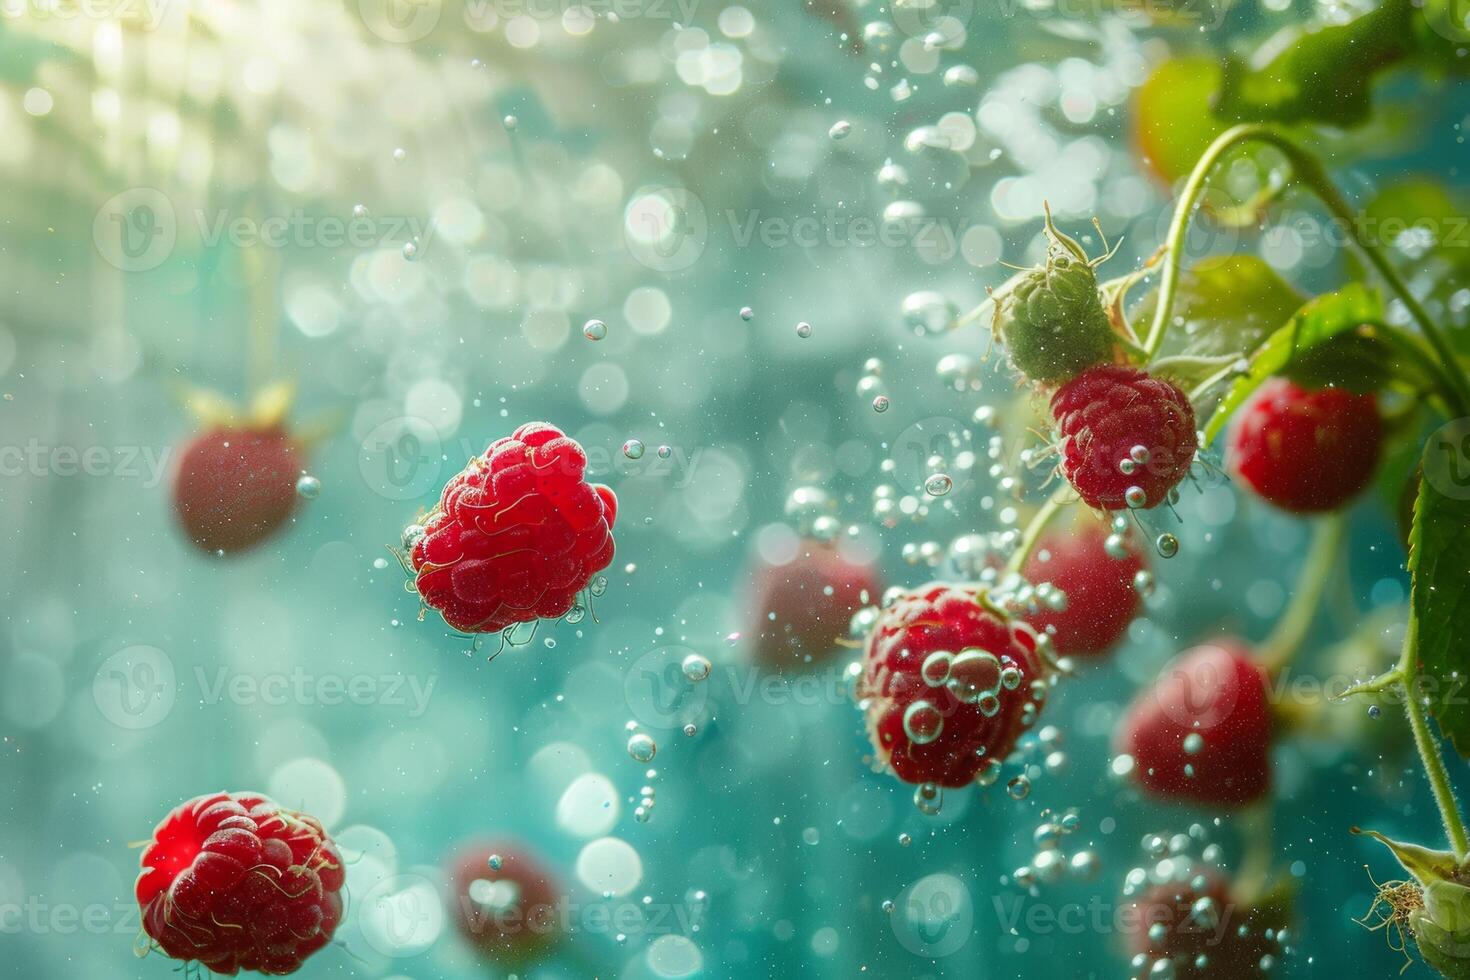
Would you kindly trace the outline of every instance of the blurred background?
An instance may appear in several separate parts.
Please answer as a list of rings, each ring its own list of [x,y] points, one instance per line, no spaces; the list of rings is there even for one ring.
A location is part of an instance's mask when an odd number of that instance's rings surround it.
[[[143,949],[132,892],[139,842],[174,805],[205,792],[255,789],[322,819],[348,859],[348,909],[336,942],[304,965],[302,978],[880,976],[887,977],[1128,976],[1112,912],[1147,834],[1217,845],[1228,866],[1253,830],[1231,817],[1144,802],[1110,773],[1109,737],[1124,704],[1180,648],[1203,635],[1263,636],[1286,603],[1309,530],[1211,480],[1158,521],[1180,539],[1120,652],[1060,688],[1019,764],[1030,791],[956,790],[929,816],[893,776],[872,771],[842,652],[801,675],[770,674],[749,656],[751,567],[790,560],[802,534],[826,534],[900,586],[956,575],[956,539],[1018,527],[1047,475],[1019,458],[1039,415],[991,348],[986,318],[950,329],[1019,266],[1042,258],[1041,204],[1094,252],[1123,237],[1103,276],[1132,271],[1164,238],[1174,182],[1212,135],[1202,110],[1222,54],[1255,52],[1283,32],[1343,20],[1369,4],[1278,1],[1190,4],[656,0],[90,0],[0,4],[0,426],[9,560],[0,566],[0,973],[17,977],[166,978],[179,964]],[[541,418],[577,437],[621,503],[606,591],[581,622],[547,623],[506,650],[458,637],[420,608],[389,548],[468,458],[521,423]],[[1276,975],[1389,975],[1404,959],[1360,925],[1385,856],[1346,832],[1360,822],[1401,837],[1434,832],[1433,806],[1395,720],[1353,720],[1277,748],[1272,867],[1300,889],[1300,916]],[[177,529],[169,470],[192,433],[201,389],[242,404],[278,380],[293,384],[290,424],[307,438],[313,489],[282,533],[240,556],[203,555]],[[442,908],[446,862],[464,843],[486,837],[517,842],[551,869],[570,904],[571,936],[547,956],[513,967],[480,961]],[[1355,204],[1416,173],[1460,191],[1470,99],[1461,84],[1411,73],[1385,78],[1374,120],[1352,132],[1317,132]],[[1406,594],[1393,508],[1375,494],[1354,513],[1351,555],[1308,652],[1322,659],[1368,609],[1394,610]],[[1332,288],[1352,268],[1333,242],[1311,234],[1312,205],[1294,199],[1265,222],[1210,224],[1192,250],[1253,255],[1304,292]],[[1091,851],[1089,871],[1032,891],[1016,882],[1046,811],[1078,814],[1067,851]],[[1102,909],[1076,929],[1017,918],[1035,907]],[[1269,185],[1274,161],[1257,156],[1232,166],[1225,183]],[[681,681],[676,667],[692,652],[712,662],[708,681]],[[651,762],[629,757],[630,723],[658,744]],[[1436,309],[1463,320],[1470,293],[1454,287]],[[1186,106],[1150,124],[1148,96]]]

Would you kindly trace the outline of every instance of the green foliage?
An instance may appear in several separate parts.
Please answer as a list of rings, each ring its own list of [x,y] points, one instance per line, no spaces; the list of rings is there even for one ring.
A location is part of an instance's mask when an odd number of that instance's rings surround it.
[[[1408,567],[1412,577],[1411,596],[1412,612],[1418,623],[1419,696],[1426,700],[1430,713],[1462,757],[1470,757],[1470,692],[1465,687],[1470,678],[1464,654],[1470,647],[1470,485],[1461,486],[1441,463],[1446,451],[1464,467],[1470,464],[1462,455],[1466,440],[1450,439],[1442,428],[1424,447],[1425,478],[1420,482],[1411,535]]]

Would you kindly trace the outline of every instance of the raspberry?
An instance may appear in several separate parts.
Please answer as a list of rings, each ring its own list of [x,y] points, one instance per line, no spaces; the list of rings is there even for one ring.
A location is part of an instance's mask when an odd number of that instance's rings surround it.
[[[983,590],[938,583],[902,595],[881,612],[868,638],[857,690],[876,757],[905,782],[955,787],[967,784],[984,770],[995,771],[1035,719],[1046,695],[1046,674],[1034,630],[995,607]]]
[[[1170,382],[1124,365],[1101,365],[1087,369],[1057,390],[1050,403],[1061,436],[1061,471],[1088,506],[1104,510],[1151,508],[1167,500],[1170,491],[1188,474],[1197,446],[1194,411],[1185,394]]]
[[[452,628],[467,633],[494,633],[512,625],[539,619],[557,619],[569,612],[594,575],[609,565],[615,552],[611,531],[618,503],[610,487],[584,482],[586,456],[579,444],[548,423],[523,424],[509,437],[498,439],[445,485],[438,504],[423,524],[423,533],[411,543],[410,556],[419,594]]]
[[[1093,267],[1078,245],[1074,252],[1055,238],[1049,247],[1045,265],[1022,272],[996,304],[995,329],[1003,339],[1014,367],[1025,377],[1035,382],[1054,383],[1070,378],[1087,367],[1113,358],[1115,339],[1109,319],[1099,299],[1097,280]]]
[[[1383,430],[1375,396],[1336,388],[1306,389],[1280,376],[1266,381],[1233,423],[1229,447],[1233,470],[1260,498],[1296,514],[1335,510],[1365,488],[1371,479],[1382,452]]]
[[[1267,931],[1284,927],[1289,920],[1289,910],[1271,905],[1254,906],[1233,894],[1229,881],[1213,869],[1185,865],[1177,872],[1177,879],[1152,885],[1130,902],[1125,916],[1128,951],[1134,958],[1134,978],[1145,980],[1164,975],[1181,980],[1229,979],[1268,976],[1259,968],[1263,957],[1281,952]],[[1155,965],[1162,959],[1173,967],[1165,970]]]
[[[168,957],[199,963],[214,973],[233,976],[241,969],[272,975],[288,975],[329,942],[341,918],[344,869],[335,845],[314,817],[282,808],[261,794],[218,793],[197,797],[175,808],[158,826],[141,856],[142,870],[134,887],[145,932]]]
[[[1105,530],[1093,521],[1069,533],[1051,532],[1042,538],[1025,565],[1022,576],[1032,583],[1048,582],[1065,594],[1065,609],[1056,610],[1045,607],[1027,619],[1035,630],[1050,634],[1057,655],[1088,657],[1105,653],[1116,643],[1140,609],[1140,597],[1133,578],[1146,567],[1142,555],[1125,538],[1123,558],[1115,558],[1107,552]]]
[[[462,935],[487,958],[518,965],[530,960],[554,945],[560,937],[561,924],[556,911],[561,888],[549,871],[524,850],[508,842],[488,842],[470,846],[459,853],[450,867],[454,905],[450,913]]]
[[[303,451],[280,424],[265,426],[216,426],[197,435],[182,449],[173,482],[173,503],[180,525],[190,540],[207,554],[227,554],[248,549],[271,535],[289,520],[297,503],[296,482],[303,469]]]
[[[882,586],[873,564],[852,561],[836,548],[818,541],[802,540],[796,557],[784,564],[759,563],[753,573],[750,604],[751,633],[756,660],[773,669],[797,667],[826,660],[842,638],[847,636],[851,620],[856,611],[880,601]]]
[[[1272,719],[1268,701],[1268,678],[1239,641],[1229,640],[1220,645],[1204,645],[1185,652],[1167,667],[1151,689],[1139,695],[1122,720],[1116,741],[1117,751],[1133,756],[1133,777],[1143,789],[1162,798],[1221,806],[1243,805],[1266,795],[1270,785],[1269,753],[1272,739]]]

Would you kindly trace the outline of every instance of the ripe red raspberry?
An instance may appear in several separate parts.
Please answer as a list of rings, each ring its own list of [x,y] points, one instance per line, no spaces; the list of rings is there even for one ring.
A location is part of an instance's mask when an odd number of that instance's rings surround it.
[[[218,793],[195,798],[174,809],[158,826],[141,856],[142,870],[134,887],[145,931],[168,957],[199,963],[214,973],[233,976],[241,969],[272,975],[288,975],[330,941],[342,915],[343,864],[335,846],[315,817],[282,808],[264,796],[248,793]]]
[[[1236,896],[1226,878],[1213,869],[1185,866],[1176,880],[1153,884],[1128,903],[1124,918],[1128,951],[1133,958],[1133,977],[1144,980],[1166,975],[1181,980],[1222,980],[1268,976],[1260,967],[1263,956],[1280,954],[1280,946],[1268,932],[1288,925],[1290,908],[1267,904],[1256,906]],[[1160,960],[1168,961],[1173,969],[1166,971],[1154,966]]]
[[[1152,688],[1142,693],[1127,710],[1117,734],[1116,749],[1133,757],[1132,777],[1143,789],[1162,798],[1221,806],[1248,804],[1266,794],[1270,785],[1269,755],[1273,727],[1266,674],[1241,642],[1229,639],[1218,645],[1202,645],[1182,654],[1166,667]]]
[[[458,854],[450,867],[453,904],[450,913],[462,935],[487,958],[517,965],[531,960],[558,942],[563,925],[557,905],[563,892],[553,875],[533,856],[510,842],[489,842],[469,846]]]
[[[1229,446],[1232,468],[1247,486],[1267,501],[1291,512],[1310,513],[1336,509],[1365,488],[1371,479],[1382,452],[1383,430],[1375,396],[1336,388],[1305,389],[1280,376],[1266,381],[1233,423]]]
[[[857,694],[865,711],[868,734],[877,758],[908,783],[961,787],[1010,754],[1022,732],[1032,725],[1046,694],[1046,673],[1032,628],[995,607],[982,590],[936,583],[902,595],[881,613],[868,638]]]
[[[1085,370],[1056,390],[1050,405],[1061,436],[1061,470],[1087,505],[1098,509],[1151,508],[1165,501],[1170,491],[1188,474],[1197,446],[1194,411],[1186,395],[1172,383],[1127,366],[1100,365]]]
[[[518,623],[561,617],[573,608],[578,593],[613,560],[614,547],[611,531],[618,503],[610,487],[584,482],[586,456],[579,444],[548,423],[523,424],[509,437],[499,439],[444,486],[439,503],[423,523],[423,533],[411,543],[410,556],[419,595],[453,628],[466,633],[494,633]]]
[[[252,547],[271,535],[289,520],[297,503],[296,483],[304,468],[304,452],[280,423],[266,426],[226,425],[213,427],[195,436],[181,451],[173,480],[173,504],[182,529],[193,543],[209,554],[232,553]]]
[[[1054,531],[1042,537],[1024,567],[1023,577],[1034,584],[1046,582],[1063,591],[1066,603],[1062,611],[1043,607],[1027,619],[1037,632],[1049,632],[1056,655],[1086,657],[1106,653],[1119,639],[1137,614],[1141,603],[1133,578],[1146,567],[1141,553],[1125,538],[1125,556],[1119,560],[1108,554],[1105,545],[1108,536],[1104,528],[1092,521],[1068,533]]]
[[[813,540],[802,540],[796,556],[784,565],[760,561],[754,570],[749,603],[750,629],[756,659],[764,666],[777,670],[825,661],[848,633],[852,616],[866,606],[878,604],[883,586],[874,565],[851,560],[836,547]]]

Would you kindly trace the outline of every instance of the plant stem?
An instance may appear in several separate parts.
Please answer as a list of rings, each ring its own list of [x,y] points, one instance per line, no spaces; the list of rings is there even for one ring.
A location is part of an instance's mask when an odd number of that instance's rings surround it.
[[[1459,861],[1463,861],[1470,852],[1470,844],[1450,781],[1427,721],[1425,709],[1417,694],[1417,650],[1418,618],[1411,604],[1401,660],[1397,668],[1404,698],[1405,710],[1423,766],[1441,816],[1449,842]]]
[[[1311,548],[1298,574],[1296,588],[1288,608],[1268,638],[1261,646],[1258,661],[1269,673],[1275,674],[1291,660],[1305,638],[1315,618],[1329,579],[1332,575],[1345,534],[1346,521],[1339,513],[1319,518]]]
[[[1165,245],[1167,251],[1155,315],[1145,345],[1150,357],[1157,355],[1173,311],[1183,259],[1183,243],[1190,219],[1211,172],[1227,152],[1245,142],[1258,141],[1274,146],[1288,158],[1298,179],[1319,198],[1331,215],[1347,227],[1359,252],[1399,297],[1444,366],[1448,382],[1461,406],[1470,406],[1470,383],[1444,336],[1378,245],[1368,240],[1349,206],[1317,158],[1288,138],[1265,125],[1251,124],[1232,127],[1214,141],[1201,157],[1189,177],[1175,209]]]
[[[1063,483],[1037,511],[1025,529],[1020,543],[1008,560],[1004,570],[1019,574],[1021,569],[1034,550],[1043,532],[1052,519],[1059,513],[1069,495],[1070,485]]]

